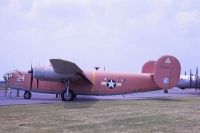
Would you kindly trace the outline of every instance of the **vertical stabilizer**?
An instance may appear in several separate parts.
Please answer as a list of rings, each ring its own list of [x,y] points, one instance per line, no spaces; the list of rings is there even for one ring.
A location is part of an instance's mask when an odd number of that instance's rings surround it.
[[[154,69],[156,61],[152,61],[154,60],[150,61],[149,61],[144,64],[142,68],[142,73],[154,73]]]
[[[166,55],[167,56],[163,56],[160,58],[158,60],[155,64],[154,71],[154,79],[155,83],[159,86],[158,87],[165,89],[169,89],[172,88],[178,83],[180,76],[181,67],[180,63],[177,58],[176,58],[172,56]]]

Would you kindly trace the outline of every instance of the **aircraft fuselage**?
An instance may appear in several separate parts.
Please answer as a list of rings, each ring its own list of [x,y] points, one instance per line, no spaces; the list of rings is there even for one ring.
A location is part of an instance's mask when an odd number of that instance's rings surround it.
[[[71,84],[71,90],[77,95],[110,95],[123,94],[139,92],[152,91],[161,89],[154,82],[153,77],[149,74],[134,74],[116,73],[112,73],[101,71],[95,71],[91,72],[84,72],[88,78],[92,81],[92,85],[91,83],[86,83],[84,79],[79,80],[77,81],[73,81]],[[23,90],[28,91],[43,93],[51,93],[55,94],[62,93],[65,89],[65,84],[61,82],[37,80],[38,79],[33,78],[32,88],[30,90],[31,74],[26,72],[25,72],[14,71],[7,74],[10,75],[9,80],[8,78],[7,83],[11,88],[15,89],[19,89]]]

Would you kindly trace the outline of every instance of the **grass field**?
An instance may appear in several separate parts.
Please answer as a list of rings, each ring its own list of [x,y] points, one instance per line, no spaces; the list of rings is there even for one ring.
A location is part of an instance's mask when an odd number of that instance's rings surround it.
[[[200,97],[194,96],[196,97],[184,97],[159,99],[139,100],[116,100],[84,101],[77,101],[68,103],[56,104],[45,104],[27,105],[5,106],[0,106],[0,132],[5,133],[10,133],[8,132],[17,133],[60,133],[64,132],[68,133],[73,132],[96,133],[132,132],[141,133],[152,132],[157,133],[166,132],[171,133],[175,132],[180,133],[200,133]]]

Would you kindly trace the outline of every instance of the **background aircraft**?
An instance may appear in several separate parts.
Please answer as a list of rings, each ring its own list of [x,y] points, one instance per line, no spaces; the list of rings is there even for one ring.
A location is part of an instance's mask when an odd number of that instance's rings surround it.
[[[176,58],[172,56],[167,55],[163,56],[156,61],[150,61],[144,64],[142,69],[142,73],[138,74],[106,72],[107,71],[83,71],[75,64],[71,62],[59,59],[49,59],[52,66],[52,69],[31,68],[31,70],[27,72],[17,71],[17,70],[4,74],[3,76],[5,80],[6,86],[15,89],[20,89],[25,91],[24,96],[25,99],[31,99],[31,92],[50,93],[61,94],[62,101],[69,101],[74,99],[78,95],[108,95],[123,94],[139,92],[152,91],[164,89],[164,92],[167,92],[167,89],[173,88],[177,84],[179,80],[181,67],[179,62]]]
[[[184,90],[185,89],[192,89],[199,90],[200,88],[200,82],[198,72],[198,66],[196,69],[196,74],[192,74],[192,72],[190,69],[190,73],[188,76],[185,71],[185,74],[180,76],[180,80],[176,86],[177,87]]]

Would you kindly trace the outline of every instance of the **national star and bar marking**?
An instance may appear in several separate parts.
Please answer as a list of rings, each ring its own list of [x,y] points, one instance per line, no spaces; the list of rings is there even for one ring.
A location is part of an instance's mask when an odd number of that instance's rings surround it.
[[[111,89],[113,89],[117,87],[118,86],[122,86],[122,83],[118,83],[114,80],[112,79],[110,79],[106,81],[102,81],[101,84],[102,85],[103,85]]]

